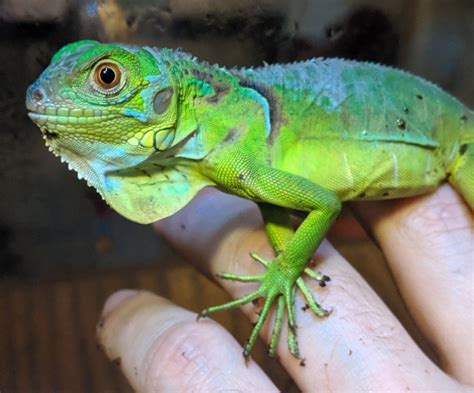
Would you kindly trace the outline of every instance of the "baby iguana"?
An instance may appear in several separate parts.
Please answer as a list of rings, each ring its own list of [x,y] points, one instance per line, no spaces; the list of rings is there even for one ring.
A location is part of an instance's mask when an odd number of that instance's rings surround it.
[[[324,285],[328,277],[305,267],[337,216],[344,201],[400,198],[430,192],[446,179],[462,195],[470,208],[474,208],[474,112],[432,84],[402,71],[373,64],[333,59],[316,59],[298,63],[247,69],[228,69],[208,64],[180,51],[118,44],[103,44],[93,41],[81,41],[68,45],[55,54],[50,65],[27,91],[27,106],[30,118],[39,126],[48,147],[100,193],[116,211],[133,221],[149,223],[177,212],[204,187],[209,186],[255,201],[262,212],[267,233],[276,255],[272,262],[250,254],[267,269],[263,274],[249,276],[221,273],[220,278],[245,282],[260,282],[258,289],[234,301],[204,310],[201,315],[242,305],[264,297],[262,310],[243,352],[247,358],[274,302],[276,306],[276,317],[269,349],[275,355],[284,313],[288,316],[288,343],[290,352],[298,357],[295,314],[295,290],[299,289],[310,309],[319,317],[329,314],[315,300],[303,277],[307,275]],[[307,216],[297,230],[293,230],[288,218],[288,209],[306,212]]]

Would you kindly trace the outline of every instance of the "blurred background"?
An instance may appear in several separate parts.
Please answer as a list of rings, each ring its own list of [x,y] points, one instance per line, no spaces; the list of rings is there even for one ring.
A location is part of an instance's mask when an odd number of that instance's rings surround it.
[[[0,9],[0,385],[0,392],[105,392],[130,391],[126,384],[94,348],[94,324],[103,300],[112,290],[123,286],[153,289],[196,311],[223,296],[217,289],[199,278],[155,235],[150,227],[131,223],[110,210],[93,191],[45,148],[39,131],[27,117],[24,102],[25,89],[48,64],[52,55],[64,44],[84,38],[110,42],[116,41],[153,46],[179,47],[203,59],[230,67],[292,61],[321,56],[373,61],[402,68],[435,82],[474,108],[474,1],[467,0],[270,0],[0,0]],[[351,236],[338,237],[337,227],[333,238],[338,247],[379,290],[383,285],[373,277],[390,277],[381,255],[346,212],[336,224]],[[248,331],[238,313],[218,317],[242,342]],[[268,368],[283,391],[295,390],[292,384],[274,361]],[[393,288],[393,296],[384,299],[408,327],[411,323]],[[180,289],[170,286],[170,280],[178,274],[190,280],[180,280]],[[373,260],[376,269],[367,269],[367,260]]]

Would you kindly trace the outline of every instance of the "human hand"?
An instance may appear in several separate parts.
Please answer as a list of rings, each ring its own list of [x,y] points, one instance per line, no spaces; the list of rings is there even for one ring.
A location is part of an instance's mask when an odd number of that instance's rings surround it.
[[[474,384],[474,291],[473,287],[474,237],[473,215],[449,186],[442,186],[436,193],[407,200],[354,204],[354,210],[377,241],[385,255],[401,295],[420,330],[432,345],[438,358],[436,365],[417,346],[400,323],[360,275],[325,241],[317,251],[318,268],[333,279],[326,288],[320,288],[308,279],[308,284],[322,304],[334,311],[329,317],[321,319],[301,310],[303,301],[297,295],[296,306],[300,351],[305,358],[305,367],[288,353],[285,328],[278,347],[280,361],[302,391],[468,391]],[[121,368],[132,385],[138,392],[199,391],[277,391],[276,387],[253,360],[246,366],[242,356],[242,348],[221,326],[209,319],[196,322],[196,315],[148,292],[121,291],[113,295],[106,303],[98,336],[110,359],[121,357]],[[178,214],[155,224],[156,229],[182,254],[210,277],[222,271],[254,275],[261,267],[248,256],[250,250],[270,259],[272,253],[255,206],[251,203],[218,193],[204,192]],[[242,296],[255,285],[222,281],[221,285],[234,297]],[[249,318],[255,317],[255,305],[249,304],[242,309]],[[263,329],[263,340],[269,342],[272,318]]]

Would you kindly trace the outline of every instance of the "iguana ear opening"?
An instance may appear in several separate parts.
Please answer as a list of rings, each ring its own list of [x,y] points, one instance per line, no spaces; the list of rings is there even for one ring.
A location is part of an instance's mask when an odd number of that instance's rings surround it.
[[[174,88],[169,87],[158,92],[155,96],[153,101],[153,105],[154,111],[157,115],[161,115],[167,111],[172,101],[173,89]]]

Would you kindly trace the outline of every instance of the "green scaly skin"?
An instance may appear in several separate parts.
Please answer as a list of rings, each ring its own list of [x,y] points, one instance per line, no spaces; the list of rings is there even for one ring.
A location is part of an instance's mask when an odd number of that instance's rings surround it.
[[[265,266],[266,272],[255,277],[222,273],[220,278],[245,282],[255,281],[261,284],[257,290],[229,303],[204,310],[201,315],[242,305],[258,298],[265,298],[259,318],[244,349],[244,356],[248,356],[272,306],[276,303],[276,317],[269,352],[275,354],[285,311],[288,316],[289,332],[288,345],[292,354],[298,356],[294,300],[297,288],[317,317],[329,314],[314,299],[303,278],[304,273],[324,285],[328,278],[305,267],[340,211],[341,201],[397,198],[430,192],[446,179],[454,186],[472,209],[474,204],[474,113],[437,87],[405,72],[368,63],[318,59],[295,64],[270,66],[254,69],[229,70],[207,64],[179,51],[86,41],[80,41],[64,47],[53,58],[51,64],[27,91],[27,106],[32,120],[38,124],[48,147],[100,193],[111,206],[127,218],[140,223],[149,223],[179,211],[202,188],[209,185],[256,202],[260,206],[269,238],[276,255],[273,261],[266,261],[253,254],[253,258]],[[295,232],[288,220],[288,208],[309,213]],[[104,85],[97,72],[103,69],[105,63],[114,70],[116,86]]]

